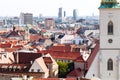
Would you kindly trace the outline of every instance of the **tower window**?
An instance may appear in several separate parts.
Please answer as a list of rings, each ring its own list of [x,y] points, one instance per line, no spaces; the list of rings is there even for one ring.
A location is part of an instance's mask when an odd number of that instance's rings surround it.
[[[111,20],[108,24],[108,35],[113,35],[113,22]]]
[[[109,59],[107,63],[107,70],[113,70],[113,60],[111,59]]]

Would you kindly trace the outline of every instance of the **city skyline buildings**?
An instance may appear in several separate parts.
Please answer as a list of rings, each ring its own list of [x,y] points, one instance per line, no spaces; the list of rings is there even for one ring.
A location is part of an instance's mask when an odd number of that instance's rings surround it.
[[[91,0],[93,1],[87,0],[28,0],[30,1],[26,0],[1,0],[0,7],[0,11],[1,9],[2,13],[0,13],[0,16],[19,16],[19,15],[21,12],[26,13],[32,13],[34,17],[35,16],[39,16],[39,14],[42,14],[44,16],[58,16],[58,8],[61,7],[65,9],[63,10],[65,10],[67,14],[65,15],[70,16],[72,16],[72,13],[73,9],[77,9],[79,13],[79,16],[88,16],[93,14],[95,15],[99,15],[99,13],[98,8],[100,4],[100,0]]]
[[[77,20],[78,18],[78,11],[79,10],[75,9],[73,11],[73,20]]]
[[[31,24],[32,26],[33,22],[33,14],[31,13],[20,13],[20,24],[22,25]]]
[[[64,8],[60,7],[58,13],[58,18],[62,18],[63,16],[63,9]]]
[[[61,6],[58,11],[58,18],[64,18],[68,15],[66,15],[66,12]]]

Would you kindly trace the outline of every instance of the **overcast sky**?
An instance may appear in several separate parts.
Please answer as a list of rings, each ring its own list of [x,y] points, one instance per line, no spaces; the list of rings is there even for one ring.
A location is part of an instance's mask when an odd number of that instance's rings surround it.
[[[0,16],[19,16],[20,12],[29,13],[33,13],[34,16],[39,16],[39,14],[42,14],[44,16],[58,16],[58,8],[61,7],[66,11],[66,15],[68,16],[72,16],[73,9],[77,9],[79,14],[79,16],[88,16],[93,14],[95,15],[99,15],[99,11],[98,8],[100,4],[101,0],[0,0]]]

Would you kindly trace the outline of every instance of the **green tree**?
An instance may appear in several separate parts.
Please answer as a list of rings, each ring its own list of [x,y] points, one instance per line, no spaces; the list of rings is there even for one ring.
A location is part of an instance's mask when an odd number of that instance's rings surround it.
[[[60,62],[57,62],[59,66],[59,72],[58,76],[61,78],[67,77],[66,76],[68,67],[68,63],[63,62],[59,61]]]
[[[68,73],[74,69],[74,63],[73,62],[71,63],[64,62],[58,61],[60,62],[57,62],[59,66],[59,73],[58,74],[59,78],[65,78]]]

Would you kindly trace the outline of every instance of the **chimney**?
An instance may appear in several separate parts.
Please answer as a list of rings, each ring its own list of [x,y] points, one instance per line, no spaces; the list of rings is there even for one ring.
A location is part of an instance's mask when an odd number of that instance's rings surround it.
[[[33,64],[33,61],[30,61],[31,64]]]

